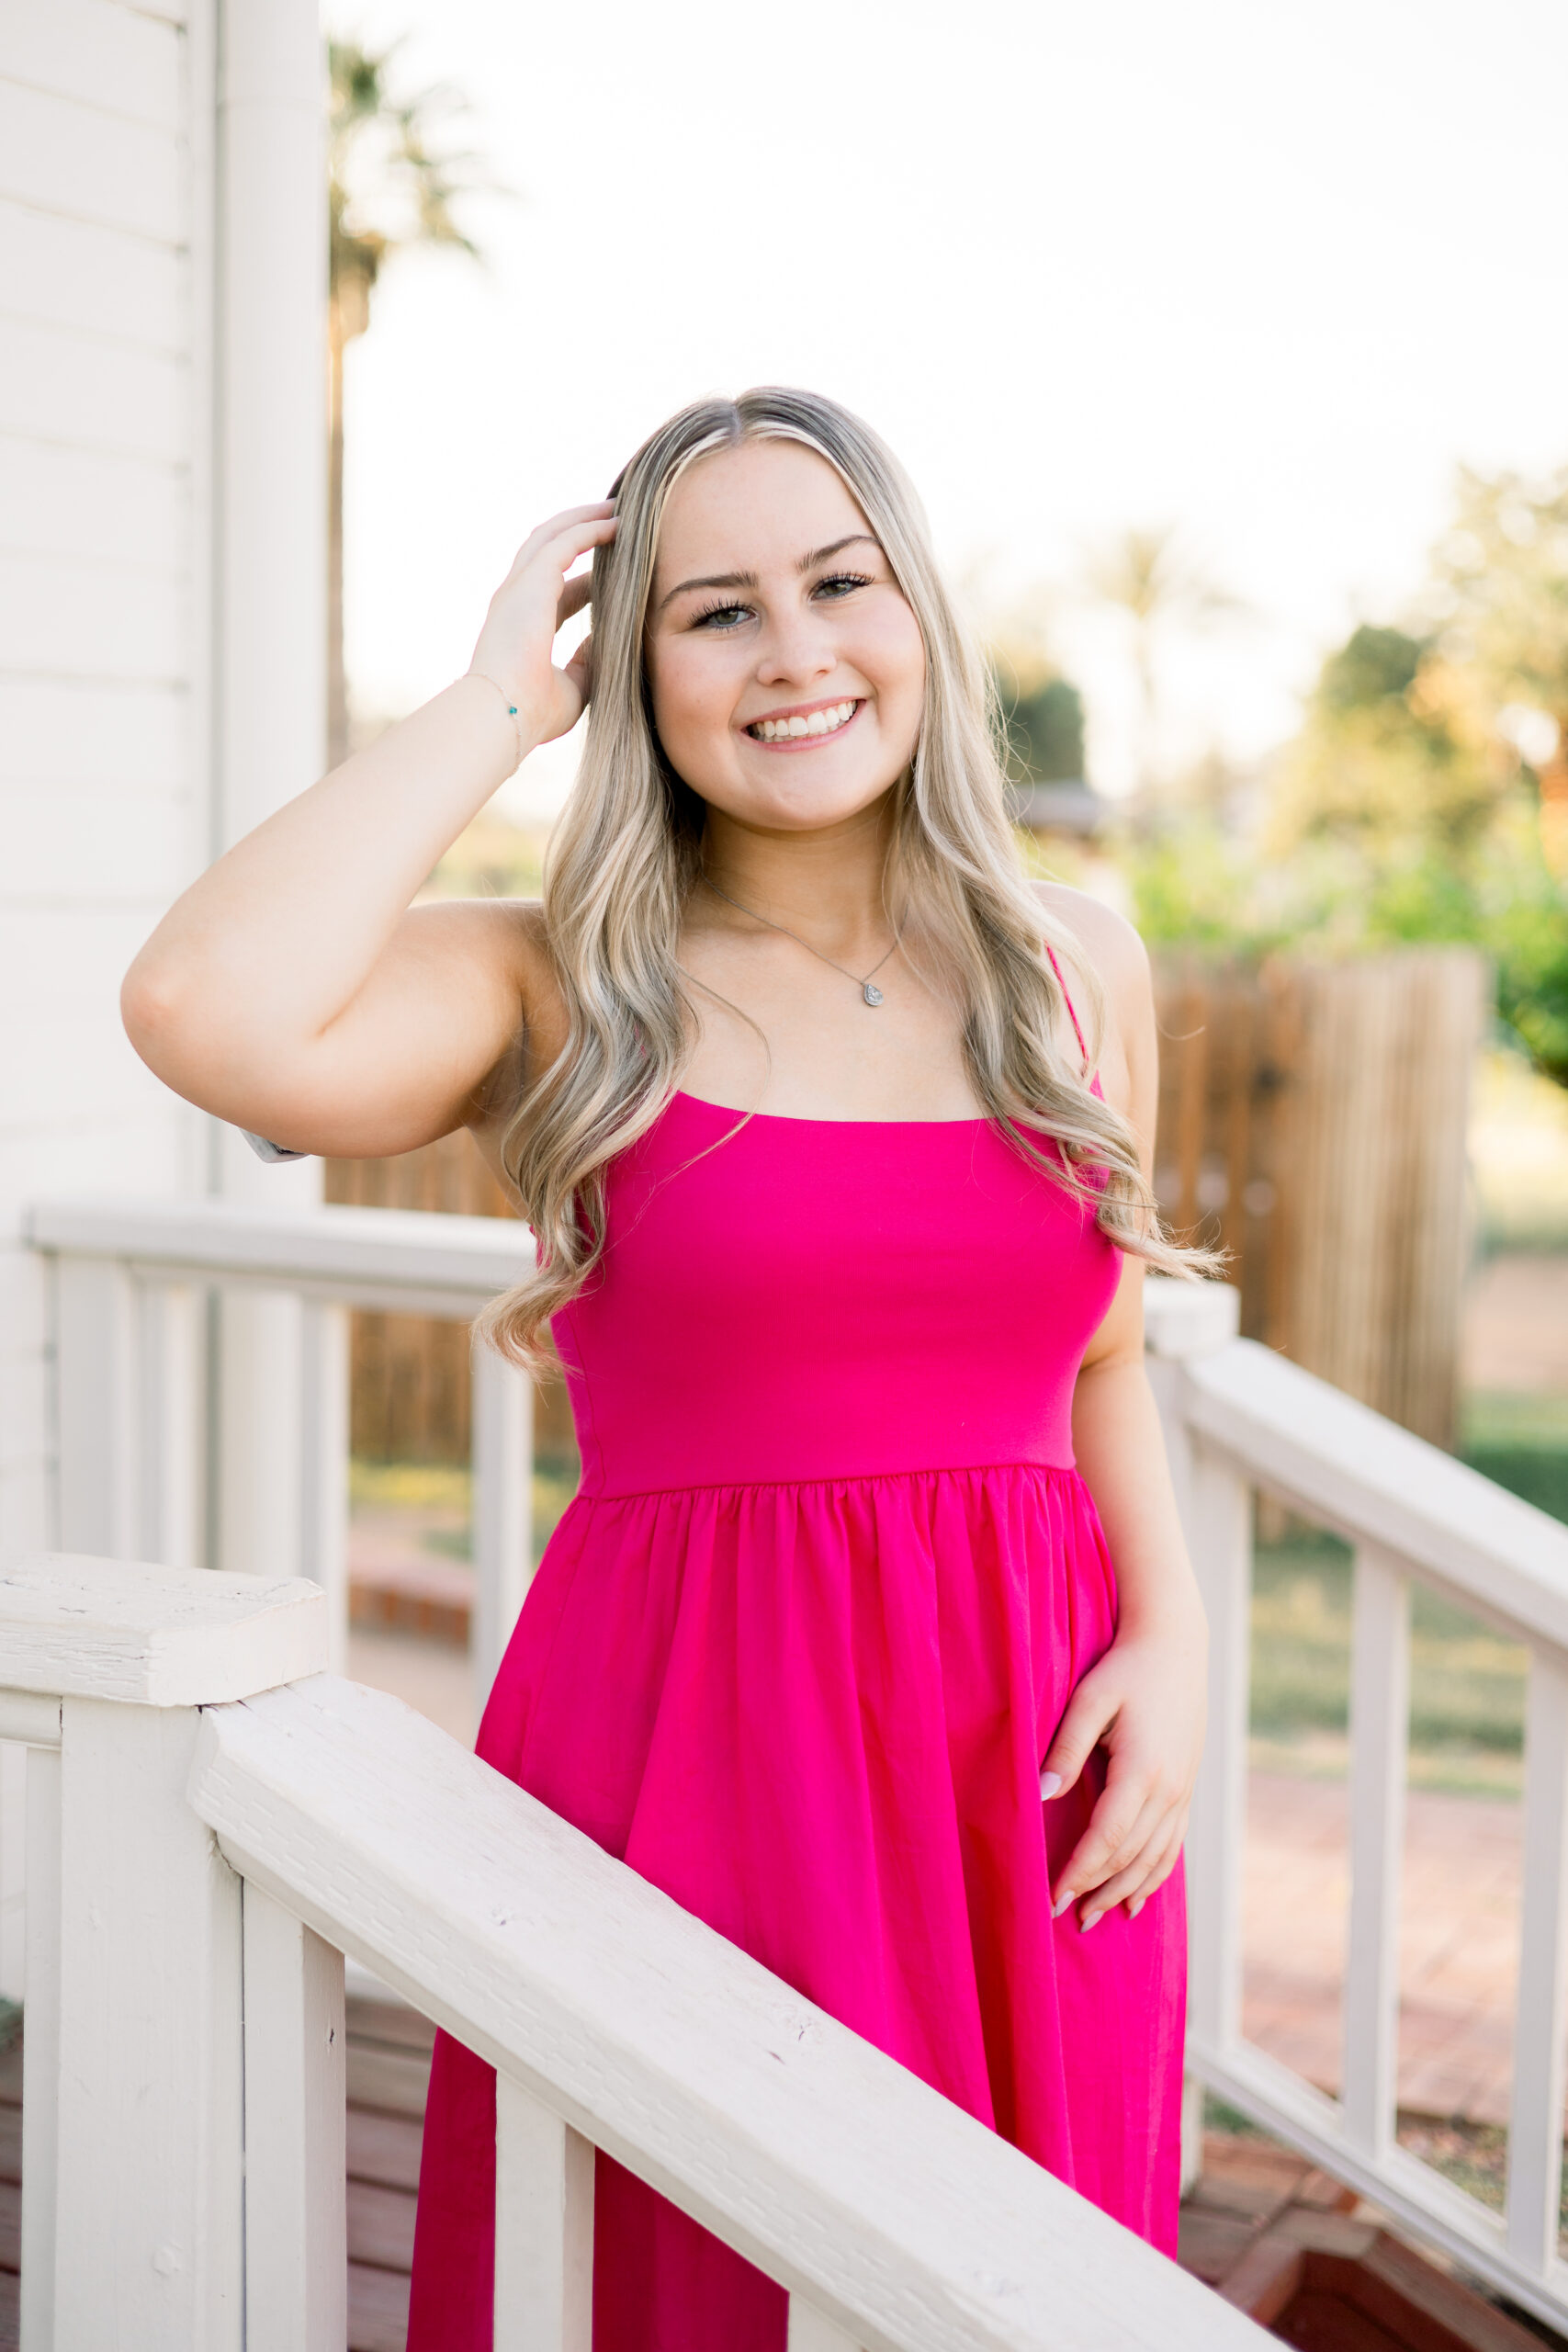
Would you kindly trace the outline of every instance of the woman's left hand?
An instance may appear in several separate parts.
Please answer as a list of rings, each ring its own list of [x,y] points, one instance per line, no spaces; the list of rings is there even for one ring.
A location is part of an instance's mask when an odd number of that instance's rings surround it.
[[[1132,1917],[1170,1873],[1179,1860],[1203,1740],[1206,1675],[1206,1629],[1200,1611],[1190,1623],[1185,1614],[1168,1626],[1123,1633],[1077,1685],[1041,1769],[1042,1797],[1051,1802],[1075,1786],[1093,1749],[1102,1744],[1109,1755],[1108,1777],[1086,1830],[1059,1877],[1054,1894],[1055,1917],[1077,1901],[1081,1929],[1088,1930],[1110,1909],[1123,1903]]]

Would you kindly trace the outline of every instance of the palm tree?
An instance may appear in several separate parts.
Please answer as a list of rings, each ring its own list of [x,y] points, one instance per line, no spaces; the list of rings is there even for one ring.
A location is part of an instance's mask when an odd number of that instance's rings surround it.
[[[453,202],[478,188],[501,193],[473,152],[451,150],[441,134],[468,112],[468,101],[449,85],[434,85],[400,100],[390,96],[388,70],[400,43],[372,53],[349,40],[328,43],[331,86],[329,144],[329,252],[330,425],[328,636],[328,763],[337,765],[348,753],[348,715],[343,634],[344,354],[347,344],[368,326],[370,297],[389,257],[423,244],[453,246],[478,260],[479,250],[455,221]]]
[[[1129,615],[1133,627],[1134,663],[1140,701],[1139,784],[1145,793],[1151,786],[1157,684],[1155,659],[1156,640],[1177,623],[1198,627],[1223,614],[1240,610],[1237,601],[1213,584],[1183,552],[1175,526],[1128,530],[1089,564],[1087,577],[1092,594]]]

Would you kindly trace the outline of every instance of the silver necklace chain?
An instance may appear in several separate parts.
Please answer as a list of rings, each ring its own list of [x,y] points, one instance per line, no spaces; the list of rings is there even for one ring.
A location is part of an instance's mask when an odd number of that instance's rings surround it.
[[[874,985],[874,977],[900,944],[902,927],[901,920],[889,947],[863,978],[816,948],[798,933],[736,900],[719,887],[704,869],[701,877],[709,888],[725,901],[760,923],[793,939],[823,963],[854,981],[867,1005],[874,1009],[884,1001],[884,991]]]

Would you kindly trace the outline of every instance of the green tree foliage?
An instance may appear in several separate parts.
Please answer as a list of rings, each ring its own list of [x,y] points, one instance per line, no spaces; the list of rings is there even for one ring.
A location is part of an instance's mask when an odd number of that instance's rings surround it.
[[[1008,749],[1008,772],[1015,783],[1079,781],[1085,777],[1085,723],[1083,700],[1077,688],[1063,676],[1036,673],[1025,686],[1010,665],[998,664],[997,687]]]
[[[469,113],[468,99],[447,85],[435,85],[400,98],[391,94],[396,43],[374,52],[351,40],[332,40],[328,47],[331,90],[328,156],[329,266],[331,299],[344,307],[350,334],[362,331],[367,299],[389,254],[416,245],[447,244],[477,258],[478,248],[455,220],[454,205],[464,194],[493,186],[475,152],[453,147],[447,133]]]
[[[1484,843],[1517,774],[1517,755],[1486,725],[1471,676],[1447,660],[1437,644],[1395,628],[1361,627],[1325,662],[1301,735],[1281,764],[1273,797],[1267,846],[1284,858],[1311,844],[1335,844],[1352,853],[1369,904],[1427,865],[1464,869]]]
[[[1325,662],[1298,736],[1274,767],[1259,823],[1247,834],[1212,808],[1172,808],[1128,842],[1126,861],[1139,918],[1151,937],[1264,949],[1306,936],[1346,950],[1427,939],[1474,943],[1496,967],[1499,1013],[1542,1071],[1568,1086],[1568,473],[1533,488],[1516,476],[1461,476],[1454,526],[1436,553],[1423,628],[1359,627]]]

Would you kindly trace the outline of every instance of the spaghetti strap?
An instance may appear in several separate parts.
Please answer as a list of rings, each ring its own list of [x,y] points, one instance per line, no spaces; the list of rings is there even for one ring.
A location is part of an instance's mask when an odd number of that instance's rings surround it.
[[[1056,956],[1049,943],[1045,943],[1046,953],[1061,989],[1080,1049],[1088,1062],[1087,1042]]]

